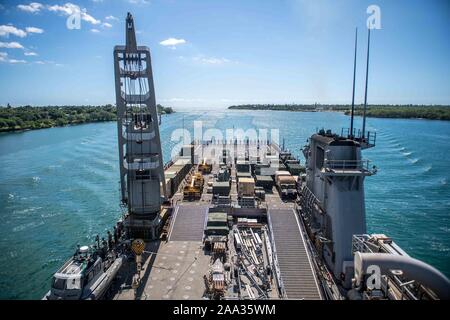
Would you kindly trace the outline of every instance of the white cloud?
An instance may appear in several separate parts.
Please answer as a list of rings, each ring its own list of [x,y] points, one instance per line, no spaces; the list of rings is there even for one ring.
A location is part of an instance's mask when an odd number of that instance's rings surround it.
[[[24,55],[27,56],[37,56],[38,54],[34,52],[25,52]]]
[[[51,65],[57,67],[61,67],[65,65],[58,63],[57,63],[53,61],[49,60],[36,60],[38,61],[29,62],[31,63],[41,65]]]
[[[117,17],[110,15],[104,18],[107,20],[116,21],[120,21],[119,20]]]
[[[23,30],[19,29],[11,25],[0,25],[0,36],[4,36],[8,37],[11,34],[22,38],[26,36],[28,34]]]
[[[16,42],[0,42],[0,48],[17,49],[24,49],[24,48],[20,43]]]
[[[94,28],[90,30],[92,33],[98,33],[101,31],[99,30]]]
[[[44,30],[40,28],[34,27],[27,27],[26,30],[26,32],[31,33],[36,33],[40,34],[44,32]]]
[[[0,62],[10,63],[13,64],[22,63],[26,63],[26,61],[24,60],[10,59],[8,58],[8,54],[5,52],[0,52]]]
[[[38,13],[41,9],[45,8],[44,7],[41,3],[33,2],[27,5],[22,4],[17,6],[18,9],[26,12],[33,13]]]
[[[68,16],[78,12],[80,12],[80,7],[77,5],[70,3],[66,3],[66,4],[62,6],[58,5],[48,6],[48,10],[54,12],[61,13]]]
[[[161,41],[160,44],[164,46],[168,46],[175,47],[177,45],[184,44],[187,42],[183,39],[169,38],[168,39]]]
[[[105,28],[111,28],[112,26],[112,24],[106,22],[101,25]]]
[[[214,65],[220,65],[231,62],[231,60],[221,57],[222,58],[210,57],[201,56],[197,56],[193,58],[194,61],[199,62],[203,64]]]
[[[147,0],[128,0],[129,3],[134,4],[148,4],[151,2]]]
[[[70,16],[74,14],[80,14],[82,20],[83,20],[92,24],[96,25],[101,23],[101,21],[88,14],[86,9],[84,8],[82,9],[77,5],[71,3],[67,3],[62,6],[58,5],[48,6],[48,10],[54,12],[62,14],[66,16]]]
[[[10,59],[6,61],[9,63],[15,64],[20,63],[27,63],[25,62],[27,61],[23,60]]]

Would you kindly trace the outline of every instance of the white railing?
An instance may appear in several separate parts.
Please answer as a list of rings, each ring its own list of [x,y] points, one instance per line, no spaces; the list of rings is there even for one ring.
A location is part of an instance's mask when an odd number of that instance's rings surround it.
[[[369,237],[366,233],[361,235],[353,235],[352,238],[352,254],[355,254],[355,252],[368,253],[372,253],[373,251],[369,245],[367,243],[368,239],[369,241]]]

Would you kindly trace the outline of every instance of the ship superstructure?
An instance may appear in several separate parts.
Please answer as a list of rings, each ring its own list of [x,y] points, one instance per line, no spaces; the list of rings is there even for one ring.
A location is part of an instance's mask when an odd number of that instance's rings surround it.
[[[370,176],[376,173],[376,169],[370,167],[370,161],[362,158],[362,145],[354,139],[347,138],[333,134],[329,131],[322,130],[312,136],[309,143],[303,150],[306,161],[306,182],[301,188],[302,214],[309,228],[312,232],[313,239],[320,243],[320,250],[323,258],[334,274],[344,279],[347,287],[351,287],[351,280],[353,276],[352,237],[355,234],[362,234],[366,233],[364,186],[365,177]]]
[[[303,151],[306,161],[304,165],[288,150],[278,145],[272,138],[262,139],[235,137],[225,140],[194,141],[182,147],[178,155],[163,166],[149,51],[146,47],[136,47],[133,17],[129,13],[126,20],[126,46],[117,46],[114,52],[115,62],[120,172],[122,197],[127,213],[114,230],[114,237],[100,247],[106,257],[120,258],[120,271],[113,267],[115,282],[108,277],[100,294],[88,298],[139,299],[223,299],[227,300],[280,299],[450,299],[450,282],[444,275],[430,265],[412,258],[385,234],[367,234],[366,226],[364,180],[377,172],[376,167],[363,157],[362,150],[376,146],[376,134],[354,129],[352,116],[351,128],[338,134],[322,129],[312,135]],[[62,269],[78,265],[77,254]]]

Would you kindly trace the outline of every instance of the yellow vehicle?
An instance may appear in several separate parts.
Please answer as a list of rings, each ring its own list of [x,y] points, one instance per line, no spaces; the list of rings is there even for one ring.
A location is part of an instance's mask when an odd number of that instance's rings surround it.
[[[203,174],[207,174],[211,173],[212,169],[212,164],[208,164],[206,158],[204,158],[201,163],[200,163],[198,167],[198,171],[202,172]]]
[[[189,177],[188,178],[187,183],[183,190],[183,194],[184,198],[190,201],[200,199],[201,196],[204,183],[204,180],[201,173],[197,172],[195,174]]]

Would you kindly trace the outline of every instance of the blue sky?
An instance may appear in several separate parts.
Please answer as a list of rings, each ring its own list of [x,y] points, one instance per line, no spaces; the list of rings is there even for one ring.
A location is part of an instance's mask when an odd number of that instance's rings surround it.
[[[359,34],[356,101],[362,103],[364,92],[367,6],[378,5],[381,11],[381,30],[372,30],[371,63],[368,99],[370,103],[450,104],[450,1],[441,1],[317,0],[313,1],[291,0],[133,0],[0,1],[0,105],[12,104],[51,105],[115,103],[112,46],[124,43],[124,19],[128,10],[134,15],[138,42],[151,48],[157,102],[177,108],[221,108],[232,104],[251,103],[351,103],[354,28],[358,26]],[[78,6],[82,11],[81,29],[69,30],[66,26],[67,16]]]

